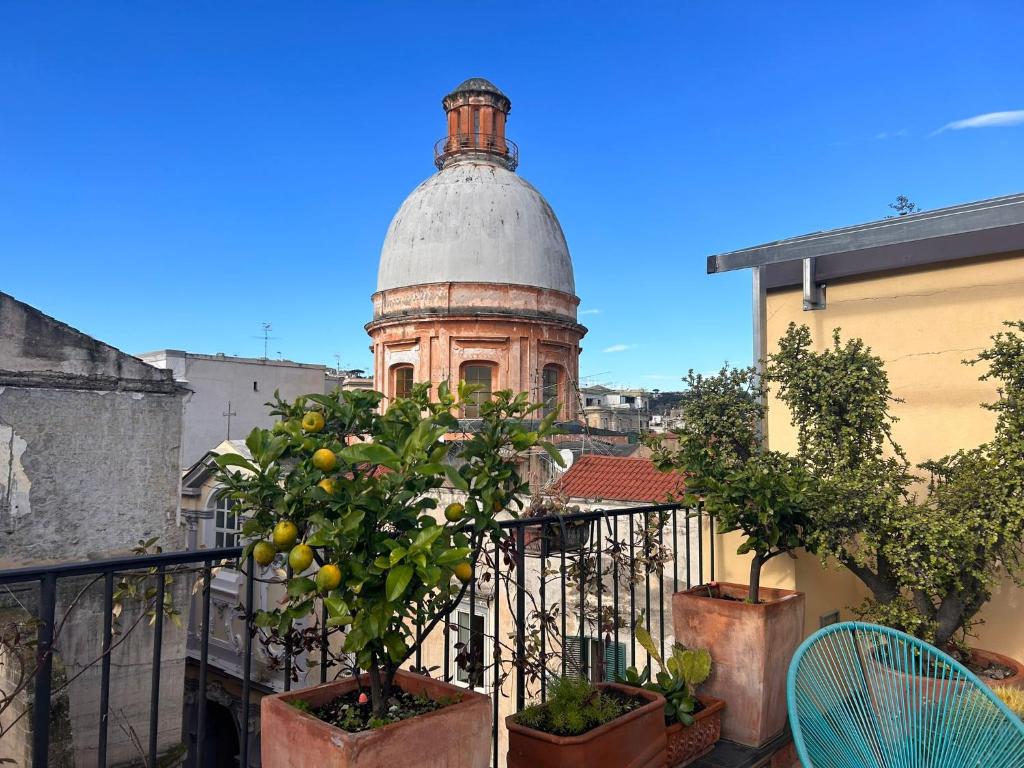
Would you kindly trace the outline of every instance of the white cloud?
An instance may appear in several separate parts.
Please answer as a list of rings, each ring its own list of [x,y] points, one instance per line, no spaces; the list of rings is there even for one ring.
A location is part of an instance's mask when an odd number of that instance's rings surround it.
[[[947,130],[958,130],[974,128],[1005,127],[1024,125],[1024,110],[1013,110],[1011,111],[991,112],[951,122],[930,134],[935,135]]]
[[[594,308],[592,309],[585,309],[578,312],[579,315],[596,315],[601,313],[601,309]]]
[[[607,347],[602,350],[603,353],[616,353],[626,351],[632,348],[632,345],[624,344],[616,344],[611,346]]]

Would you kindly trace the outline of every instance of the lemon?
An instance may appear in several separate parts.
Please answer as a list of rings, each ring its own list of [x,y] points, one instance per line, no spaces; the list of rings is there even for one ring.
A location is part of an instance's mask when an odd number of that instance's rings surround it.
[[[337,457],[335,453],[329,449],[325,448],[320,448],[314,452],[312,459],[313,466],[318,469],[324,472],[330,472],[337,466]]]
[[[282,520],[275,525],[273,532],[273,543],[278,550],[284,550],[290,548],[295,542],[298,536],[298,529],[294,522],[287,520]]]
[[[446,519],[450,522],[456,522],[462,518],[466,509],[463,504],[455,502],[446,506],[444,514]]]
[[[264,567],[269,565],[275,558],[277,551],[273,545],[265,541],[259,541],[254,546],[252,552],[255,562]]]
[[[463,583],[467,583],[472,579],[473,571],[471,564],[467,561],[462,561],[455,566],[454,571],[455,576]]]
[[[297,574],[302,572],[309,568],[313,561],[314,555],[312,548],[305,544],[298,544],[293,547],[289,553],[288,560],[293,572]]]
[[[326,564],[317,572],[315,580],[318,590],[322,592],[328,592],[338,587],[341,582],[341,570],[336,564]]]
[[[323,415],[317,411],[309,411],[303,416],[302,423],[302,427],[305,432],[312,433],[320,432],[325,427],[325,420]]]

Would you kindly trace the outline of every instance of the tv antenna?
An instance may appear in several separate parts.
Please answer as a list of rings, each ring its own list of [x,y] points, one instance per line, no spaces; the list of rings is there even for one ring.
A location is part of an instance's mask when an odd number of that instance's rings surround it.
[[[271,336],[272,324],[271,322],[263,322],[261,325],[263,332],[261,336],[255,336],[252,338],[262,338],[264,343],[264,353],[262,359],[267,361],[269,358],[269,340],[280,340],[281,337]],[[280,352],[277,353],[280,357]]]

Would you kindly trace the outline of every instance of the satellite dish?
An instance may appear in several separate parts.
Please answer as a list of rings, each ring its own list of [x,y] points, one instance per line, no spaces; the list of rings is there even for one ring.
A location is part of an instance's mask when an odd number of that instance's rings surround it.
[[[563,460],[565,466],[564,469],[567,470],[572,466],[574,459],[574,455],[572,451],[568,449],[560,449],[559,452]]]

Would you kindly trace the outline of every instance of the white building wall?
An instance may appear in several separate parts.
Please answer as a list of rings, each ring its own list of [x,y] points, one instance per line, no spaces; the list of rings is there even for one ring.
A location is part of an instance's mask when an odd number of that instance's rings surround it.
[[[286,401],[301,395],[325,392],[325,366],[277,360],[194,354],[173,350],[163,350],[140,355],[141,359],[157,367],[173,369],[176,379],[193,391],[185,403],[182,467],[188,468],[207,451],[226,439],[244,439],[254,427],[270,428],[275,420],[270,414],[266,403],[273,400],[276,389]],[[227,412],[232,412],[229,435]]]

